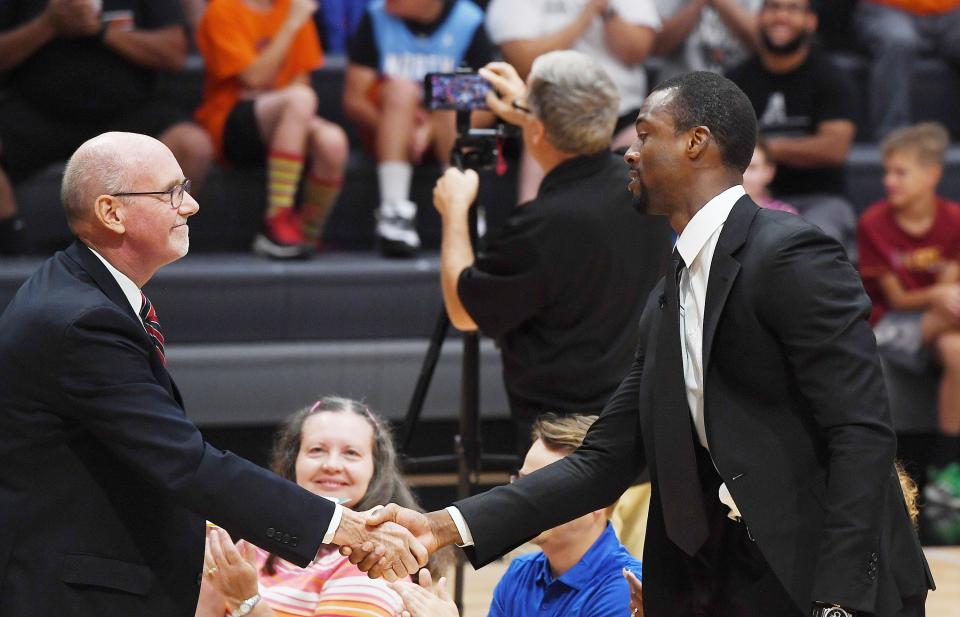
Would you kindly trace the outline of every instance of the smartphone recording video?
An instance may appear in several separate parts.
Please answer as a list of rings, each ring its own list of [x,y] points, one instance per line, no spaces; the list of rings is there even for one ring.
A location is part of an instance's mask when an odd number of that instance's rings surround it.
[[[467,111],[488,109],[485,99],[486,95],[491,89],[490,83],[478,74],[473,72],[465,73],[430,73],[425,76],[424,85],[426,107],[431,110],[450,110]]]

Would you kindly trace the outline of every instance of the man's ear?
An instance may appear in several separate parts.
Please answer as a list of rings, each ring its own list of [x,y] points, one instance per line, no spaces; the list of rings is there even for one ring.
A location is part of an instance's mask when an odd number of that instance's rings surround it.
[[[93,218],[97,225],[120,235],[125,232],[124,220],[127,213],[122,202],[119,198],[108,195],[101,195],[96,198],[93,210]]]
[[[547,140],[544,123],[540,119],[528,114],[528,117],[526,121],[526,127],[529,132],[529,138],[533,144],[542,144]]]
[[[709,128],[705,126],[697,126],[688,131],[688,138],[686,146],[687,154],[690,159],[695,160],[700,159],[706,152],[709,145],[712,140],[712,134]]]

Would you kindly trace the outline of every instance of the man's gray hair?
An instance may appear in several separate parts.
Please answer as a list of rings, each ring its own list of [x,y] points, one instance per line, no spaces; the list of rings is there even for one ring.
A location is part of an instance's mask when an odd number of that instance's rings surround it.
[[[69,160],[64,171],[61,189],[61,199],[69,225],[73,229],[74,225],[92,212],[93,200],[100,195],[123,192],[126,188],[127,178],[127,170],[131,168],[130,156],[124,156],[116,146],[98,138],[94,139],[80,147]]]
[[[532,112],[544,123],[547,138],[554,147],[563,152],[577,154],[591,154],[609,148],[618,116],[619,96],[616,86],[606,72],[590,57],[577,51],[561,50],[540,55],[533,63],[529,79],[528,103]]]

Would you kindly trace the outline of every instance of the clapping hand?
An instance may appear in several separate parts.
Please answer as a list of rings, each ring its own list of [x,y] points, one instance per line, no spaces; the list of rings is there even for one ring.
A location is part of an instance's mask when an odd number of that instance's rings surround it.
[[[287,22],[292,30],[298,30],[316,11],[319,7],[319,3],[315,0],[294,0],[290,3],[289,12],[287,18]]]
[[[412,575],[421,567],[425,565],[429,556],[428,549],[414,531],[412,534],[406,525],[394,521],[392,509],[389,516],[377,517],[378,507],[366,512],[358,513],[344,508],[342,520],[333,538],[333,543],[341,547],[340,552],[350,557],[350,561],[355,564],[372,578],[382,577],[391,582]]]
[[[400,617],[459,617],[457,608],[446,589],[446,579],[442,577],[435,586],[429,571],[423,568],[419,575],[419,586],[409,581],[398,581],[390,584],[391,588],[400,596],[404,604],[404,610]]]
[[[630,601],[631,617],[643,617],[642,592],[642,583],[631,570],[624,568],[623,575],[628,583],[630,591]]]
[[[100,16],[98,4],[89,0],[51,0],[47,9],[51,16],[58,34],[65,37],[91,36],[97,33],[100,27]]]
[[[258,578],[254,546],[242,540],[235,545],[224,529],[214,528],[208,531],[205,550],[203,580],[221,594],[226,603],[232,610],[237,608],[242,602],[258,593]]]

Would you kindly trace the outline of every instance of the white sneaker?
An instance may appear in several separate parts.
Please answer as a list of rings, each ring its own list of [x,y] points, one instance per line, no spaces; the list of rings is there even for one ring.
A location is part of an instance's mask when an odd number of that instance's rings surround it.
[[[410,257],[416,254],[421,244],[419,236],[416,230],[416,218],[417,206],[414,202],[407,200],[382,202],[376,214],[376,233],[380,241],[380,250],[387,257]]]

